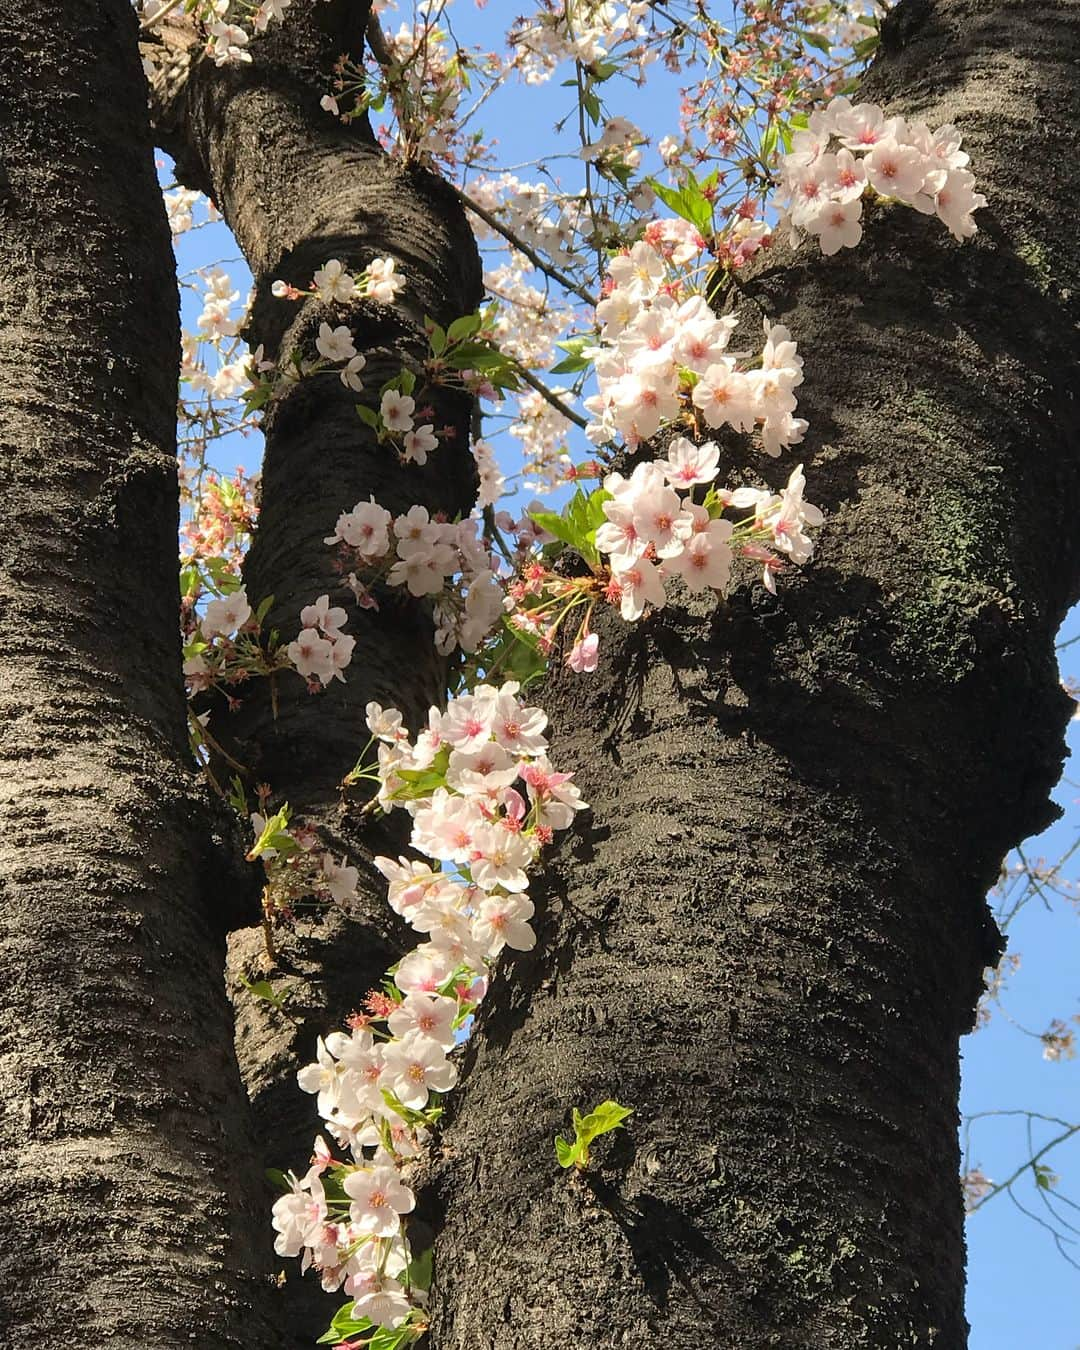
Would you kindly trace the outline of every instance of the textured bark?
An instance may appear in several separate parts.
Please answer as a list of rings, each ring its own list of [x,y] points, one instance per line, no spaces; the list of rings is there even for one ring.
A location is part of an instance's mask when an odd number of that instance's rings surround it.
[[[204,878],[210,871],[210,820],[188,762],[175,606],[177,506],[174,419],[178,339],[171,249],[155,178],[133,13],[127,0],[0,0],[0,512],[5,526],[0,544],[0,1070],[0,1341],[8,1348],[34,1345],[221,1347],[282,1342],[259,1308],[263,1259],[250,1234],[266,1222],[250,1195],[247,1104],[231,1047],[231,1013],[223,986],[224,934],[208,920]]]
[[[368,7],[306,0],[252,45],[253,64],[240,70],[217,70],[209,61],[195,61],[183,79],[160,80],[156,124],[186,180],[211,192],[245,254],[257,284],[248,339],[273,359],[298,347],[311,357],[320,321],[348,322],[368,363],[362,375],[371,400],[407,359],[426,354],[425,315],[447,324],[481,302],[481,276],[476,246],[459,205],[446,185],[422,169],[402,167],[382,153],[366,123],[344,127],[318,107],[335,57],[359,43]],[[240,711],[217,719],[214,727],[236,756],[339,850],[361,865],[375,852],[397,852],[403,840],[359,819],[337,787],[368,739],[363,713],[369,700],[399,707],[414,728],[445,695],[446,665],[434,649],[429,604],[412,601],[402,590],[382,591],[379,613],[357,609],[326,540],[340,511],[371,496],[395,514],[418,502],[449,517],[468,514],[475,496],[475,472],[468,449],[471,401],[439,389],[417,390],[417,407],[431,403],[436,427],[451,426],[455,433],[419,469],[377,442],[355,413],[356,399],[332,372],[297,386],[267,410],[259,524],[244,571],[250,598],[276,597],[267,621],[288,640],[299,630],[299,610],[324,592],[349,609],[356,646],[346,682],[312,698],[295,673],[278,678],[276,714],[266,688],[252,690]],[[313,1055],[315,1037],[337,1025],[402,953],[408,936],[385,902],[385,880],[368,865],[354,918],[304,924],[279,940],[278,971],[290,996],[291,1022],[245,992],[239,977],[257,978],[266,962],[259,928],[234,933],[230,942],[231,986],[237,1009],[237,1050],[255,1111],[266,1166],[300,1165],[317,1126],[312,1100],[296,1088],[295,1069]],[[299,306],[271,297],[270,283],[280,277],[306,290],[315,270],[334,256],[357,272],[377,255],[395,257],[408,285],[393,308],[369,302],[346,311],[310,300]],[[294,1280],[284,1296],[298,1336],[318,1330],[318,1286]]]
[[[740,289],[752,332],[763,315],[790,324],[808,361],[800,401],[812,431],[769,475],[780,483],[798,458],[808,462],[809,498],[828,510],[816,563],[773,599],[747,583],[712,618],[681,602],[632,628],[605,622],[606,667],[591,681],[560,674],[545,689],[559,768],[573,768],[594,812],[551,869],[538,947],[492,995],[465,1090],[455,1097],[429,1216],[439,1226],[432,1342],[440,1350],[531,1350],[552,1345],[962,1349],[963,1221],[957,1175],[957,1048],[997,942],[982,898],[1006,849],[1049,821],[1068,705],[1058,686],[1052,638],[1078,583],[1075,529],[1080,483],[1076,417],[1080,259],[1073,216],[1079,172],[1069,152],[1080,116],[1080,6],[1024,0],[904,0],[890,20],[862,95],[912,117],[959,123],[989,201],[976,242],[959,248],[936,222],[902,209],[875,212],[858,250],[836,257],[770,255]],[[559,1173],[551,1141],[570,1115],[611,1095],[637,1111],[584,1180]],[[733,483],[761,473],[744,459],[732,459]]]

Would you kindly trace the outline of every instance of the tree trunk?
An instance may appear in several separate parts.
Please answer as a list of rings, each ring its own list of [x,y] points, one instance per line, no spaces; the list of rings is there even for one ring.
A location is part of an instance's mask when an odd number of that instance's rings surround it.
[[[1078,583],[1074,522],[1080,489],[1076,418],[1080,253],[1074,223],[1079,171],[1068,154],[1080,116],[1080,6],[1001,0],[904,0],[889,20],[861,97],[934,125],[957,121],[988,201],[975,243],[960,249],[937,223],[904,208],[875,212],[858,249],[833,258],[775,250],[739,289],[750,332],[764,315],[790,325],[806,358],[807,495],[828,511],[815,564],[771,599],[748,577],[713,617],[680,600],[636,627],[604,622],[599,676],[553,675],[545,690],[559,769],[573,769],[594,813],[553,863],[537,951],[517,959],[490,997],[465,1090],[455,1095],[430,1216],[439,1225],[432,1343],[440,1350],[535,1350],[552,1345],[962,1349],[964,1345],[962,1203],[957,1178],[957,1047],[998,944],[983,899],[1006,849],[1049,822],[1069,704],[1059,688],[1052,638]],[[551,1142],[574,1106],[584,1111],[612,1096],[637,1112],[583,1178],[560,1172]],[[760,475],[743,450],[729,448],[732,484]]]
[[[266,687],[247,690],[239,712],[218,717],[214,729],[253,773],[362,870],[359,902],[350,921],[334,914],[278,938],[280,987],[288,989],[292,1023],[247,993],[240,978],[260,978],[265,961],[262,931],[253,926],[230,937],[231,988],[237,1010],[237,1053],[254,1106],[265,1166],[300,1165],[319,1126],[311,1099],[296,1088],[296,1069],[313,1057],[316,1036],[337,1026],[409,946],[408,932],[387,906],[385,882],[369,858],[404,846],[397,819],[382,828],[343,802],[339,785],[368,740],[364,711],[369,700],[399,707],[415,729],[446,693],[446,662],[434,649],[430,606],[399,589],[381,591],[379,612],[358,609],[326,542],[340,512],[371,496],[396,515],[418,502],[450,519],[471,511],[477,481],[469,448],[470,398],[433,388],[416,402],[435,406],[434,425],[454,428],[424,466],[401,464],[392,448],[379,444],[354,411],[357,400],[332,372],[302,383],[271,404],[264,419],[265,447],[258,528],[244,571],[251,603],[275,595],[267,623],[289,640],[299,628],[299,610],[324,592],[348,610],[356,647],[343,683],[313,698],[295,673],[278,677],[275,708]],[[426,315],[444,325],[476,309],[482,297],[478,251],[461,209],[447,185],[423,169],[402,167],[381,151],[366,120],[345,127],[318,106],[335,58],[346,49],[358,53],[369,7],[304,1],[252,45],[253,63],[239,70],[220,70],[204,58],[161,87],[155,118],[160,140],[173,153],[184,181],[213,195],[256,277],[256,296],[247,339],[274,360],[298,347],[311,357],[320,322],[348,323],[367,362],[363,375],[368,403],[409,357],[421,360],[427,351]],[[298,306],[270,295],[278,277],[306,290],[316,269],[335,256],[355,272],[383,254],[394,256],[408,285],[393,308],[372,302],[331,309],[313,298]],[[287,1296],[296,1336],[321,1331],[317,1284],[295,1278]]]
[[[203,876],[211,870],[211,820],[188,758],[176,615],[177,504],[174,413],[178,348],[173,261],[154,171],[133,12],[127,0],[0,0],[0,504],[5,525],[0,553],[0,1015],[1,1339],[5,1345],[213,1347],[282,1344],[260,1307],[264,1220],[253,1197],[246,1102],[231,1047],[231,1014],[223,986],[224,933],[208,919]]]

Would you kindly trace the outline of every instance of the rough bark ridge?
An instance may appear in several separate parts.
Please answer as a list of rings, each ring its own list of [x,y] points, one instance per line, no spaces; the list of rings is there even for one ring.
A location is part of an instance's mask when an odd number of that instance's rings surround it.
[[[402,167],[380,150],[366,122],[347,128],[319,108],[333,61],[345,49],[357,54],[369,7],[307,1],[252,45],[252,66],[234,72],[197,59],[184,78],[161,83],[155,122],[185,181],[210,191],[236,236],[257,282],[248,339],[282,360],[296,347],[312,357],[319,322],[349,323],[368,362],[363,374],[370,402],[404,362],[426,354],[425,315],[445,324],[476,309],[482,294],[477,249],[460,207],[446,185],[422,169]],[[399,707],[414,728],[444,695],[446,666],[434,649],[430,608],[395,589],[381,592],[379,613],[358,610],[325,541],[339,513],[371,495],[395,514],[419,502],[451,519],[472,509],[476,475],[468,448],[471,401],[442,389],[417,390],[417,405],[432,404],[434,425],[454,429],[424,467],[400,463],[391,448],[379,446],[355,413],[356,399],[332,372],[302,384],[271,405],[266,416],[260,519],[244,574],[252,600],[276,596],[267,622],[291,638],[299,627],[299,609],[325,592],[351,612],[347,630],[358,640],[346,682],[313,699],[293,673],[279,679],[276,717],[266,690],[252,690],[239,713],[217,718],[215,728],[253,773],[360,865],[375,852],[397,852],[402,840],[358,819],[342,803],[338,785],[368,739],[363,712],[370,699]],[[266,1165],[301,1165],[318,1122],[310,1099],[296,1089],[295,1069],[313,1055],[315,1036],[333,1028],[400,955],[407,936],[386,903],[384,878],[368,867],[357,921],[334,916],[282,940],[278,963],[297,1022],[291,1023],[246,994],[236,975],[254,976],[263,959],[259,929],[238,931],[229,942],[239,1059],[255,1109]],[[273,298],[269,286],[279,276],[305,290],[317,268],[334,256],[357,272],[374,257],[390,254],[408,283],[394,308],[369,302],[345,312],[312,299],[299,306]],[[317,1285],[295,1279],[285,1297],[299,1300],[292,1323],[298,1336],[318,1331]]]
[[[209,818],[189,769],[175,614],[177,301],[169,241],[155,178],[133,13],[127,0],[3,0],[0,4],[0,453],[0,684],[4,705],[0,739],[0,1255],[0,1338],[5,1346],[72,1345],[221,1347],[281,1343],[258,1309],[260,1250],[249,1239],[264,1223],[249,1193],[247,1105],[231,1049],[231,1014],[222,985],[223,935],[208,923],[201,886]]]
[[[1080,5],[996,0],[905,0],[890,19],[862,96],[929,123],[958,122],[989,201],[976,242],[959,248],[936,223],[905,209],[876,212],[857,251],[834,258],[769,256],[741,290],[753,328],[762,314],[790,324],[808,363],[800,400],[811,434],[771,475],[782,482],[796,457],[807,460],[810,498],[828,510],[816,564],[773,599],[747,584],[711,619],[677,603],[634,628],[605,623],[606,666],[592,682],[561,674],[545,689],[559,767],[574,768],[594,816],[554,866],[538,948],[492,996],[466,1089],[455,1095],[431,1217],[444,1225],[436,1250],[433,1343],[440,1350],[534,1350],[551,1345],[962,1350],[963,1230],[956,1139],[957,1048],[996,942],[982,899],[1005,849],[1047,822],[1067,714],[1051,646],[1078,582],[1074,522],[1080,491],[1076,414],[1080,261],[1074,221],[1078,167],[1068,154],[1080,116]],[[583,1182],[558,1172],[551,1141],[574,1105],[584,1110],[612,1095],[637,1112]]]

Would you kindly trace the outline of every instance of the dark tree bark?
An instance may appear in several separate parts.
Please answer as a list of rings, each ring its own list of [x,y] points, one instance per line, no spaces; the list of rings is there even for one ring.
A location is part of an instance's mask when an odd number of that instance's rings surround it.
[[[444,324],[475,310],[483,297],[478,252],[462,211],[448,185],[421,168],[400,166],[380,149],[366,121],[345,127],[318,106],[334,60],[344,51],[359,53],[369,5],[302,0],[253,44],[250,67],[221,70],[205,59],[187,59],[184,23],[173,24],[165,35],[180,56],[170,76],[159,79],[154,119],[159,140],[174,154],[182,181],[210,192],[234,233],[256,280],[256,297],[247,339],[274,360],[297,348],[312,357],[319,322],[349,323],[367,363],[362,376],[373,400],[380,385],[426,354],[425,316]],[[332,372],[296,386],[267,410],[259,523],[244,572],[250,598],[276,597],[266,623],[290,639],[299,628],[299,610],[324,592],[348,609],[356,646],[346,681],[313,698],[295,673],[278,677],[275,706],[266,687],[251,689],[238,713],[215,717],[214,731],[259,780],[361,868],[377,852],[397,853],[405,841],[397,829],[379,828],[343,800],[339,785],[369,738],[363,715],[370,700],[400,708],[413,728],[445,697],[446,661],[435,652],[429,603],[412,601],[403,590],[382,589],[379,612],[357,609],[326,539],[341,511],[370,496],[396,514],[418,502],[450,519],[468,514],[475,498],[475,471],[469,451],[470,399],[442,388],[417,389],[417,404],[434,406],[434,424],[452,431],[423,467],[400,463],[394,450],[380,445],[355,413],[356,399]],[[362,875],[360,904],[350,920],[334,914],[278,937],[277,967],[295,1022],[248,995],[239,977],[258,978],[265,961],[262,931],[252,926],[231,935],[230,961],[240,1064],[254,1105],[264,1166],[301,1165],[319,1125],[311,1098],[297,1090],[295,1069],[313,1057],[315,1038],[339,1024],[411,942],[386,902],[385,880],[370,864]],[[370,302],[330,309],[313,298],[298,306],[271,296],[271,283],[280,277],[306,290],[316,269],[335,256],[357,273],[374,257],[390,254],[408,283],[394,308]],[[294,1279],[285,1295],[296,1337],[317,1334],[327,1319],[314,1282]]]
[[[6,1346],[221,1347],[282,1344],[260,1308],[265,1222],[248,1145],[247,1104],[231,1047],[231,1012],[223,987],[224,933],[207,912],[205,877],[221,870],[211,848],[212,822],[187,754],[176,614],[175,398],[178,343],[174,268],[154,170],[133,11],[126,0],[1,0],[0,7],[0,630],[0,1191],[0,1340]]]
[[[1080,482],[1076,416],[1080,258],[1074,222],[1078,175],[1070,149],[1080,117],[1080,5],[1007,0],[904,0],[890,19],[861,96],[933,125],[957,121],[987,197],[976,242],[960,249],[937,224],[904,209],[876,212],[858,249],[838,257],[767,255],[739,298],[755,332],[762,314],[790,325],[806,358],[808,441],[772,472],[782,482],[796,457],[807,460],[810,498],[828,510],[816,563],[772,600],[748,580],[713,617],[680,602],[635,627],[604,624],[605,665],[592,681],[558,673],[545,687],[559,768],[573,768],[594,812],[553,866],[538,946],[491,995],[466,1088],[455,1096],[431,1215],[440,1226],[432,1340],[441,1350],[532,1350],[553,1345],[960,1349],[964,1346],[962,1209],[957,1177],[957,1047],[998,944],[983,899],[1005,850],[1049,821],[1069,705],[1058,685],[1052,638],[1078,583],[1075,528]],[[559,1172],[551,1141],[574,1105],[584,1110],[612,1095],[637,1112],[582,1181]],[[733,483],[761,471],[732,456]]]

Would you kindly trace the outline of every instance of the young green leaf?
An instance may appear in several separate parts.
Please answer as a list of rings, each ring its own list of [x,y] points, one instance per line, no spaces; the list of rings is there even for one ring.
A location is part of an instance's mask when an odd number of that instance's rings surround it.
[[[589,1160],[589,1147],[595,1139],[620,1127],[625,1119],[633,1113],[633,1108],[625,1107],[611,1099],[599,1105],[583,1117],[575,1106],[572,1111],[572,1121],[575,1137],[572,1143],[556,1136],[555,1145],[558,1162],[564,1169],[574,1165],[582,1172],[587,1168]]]

